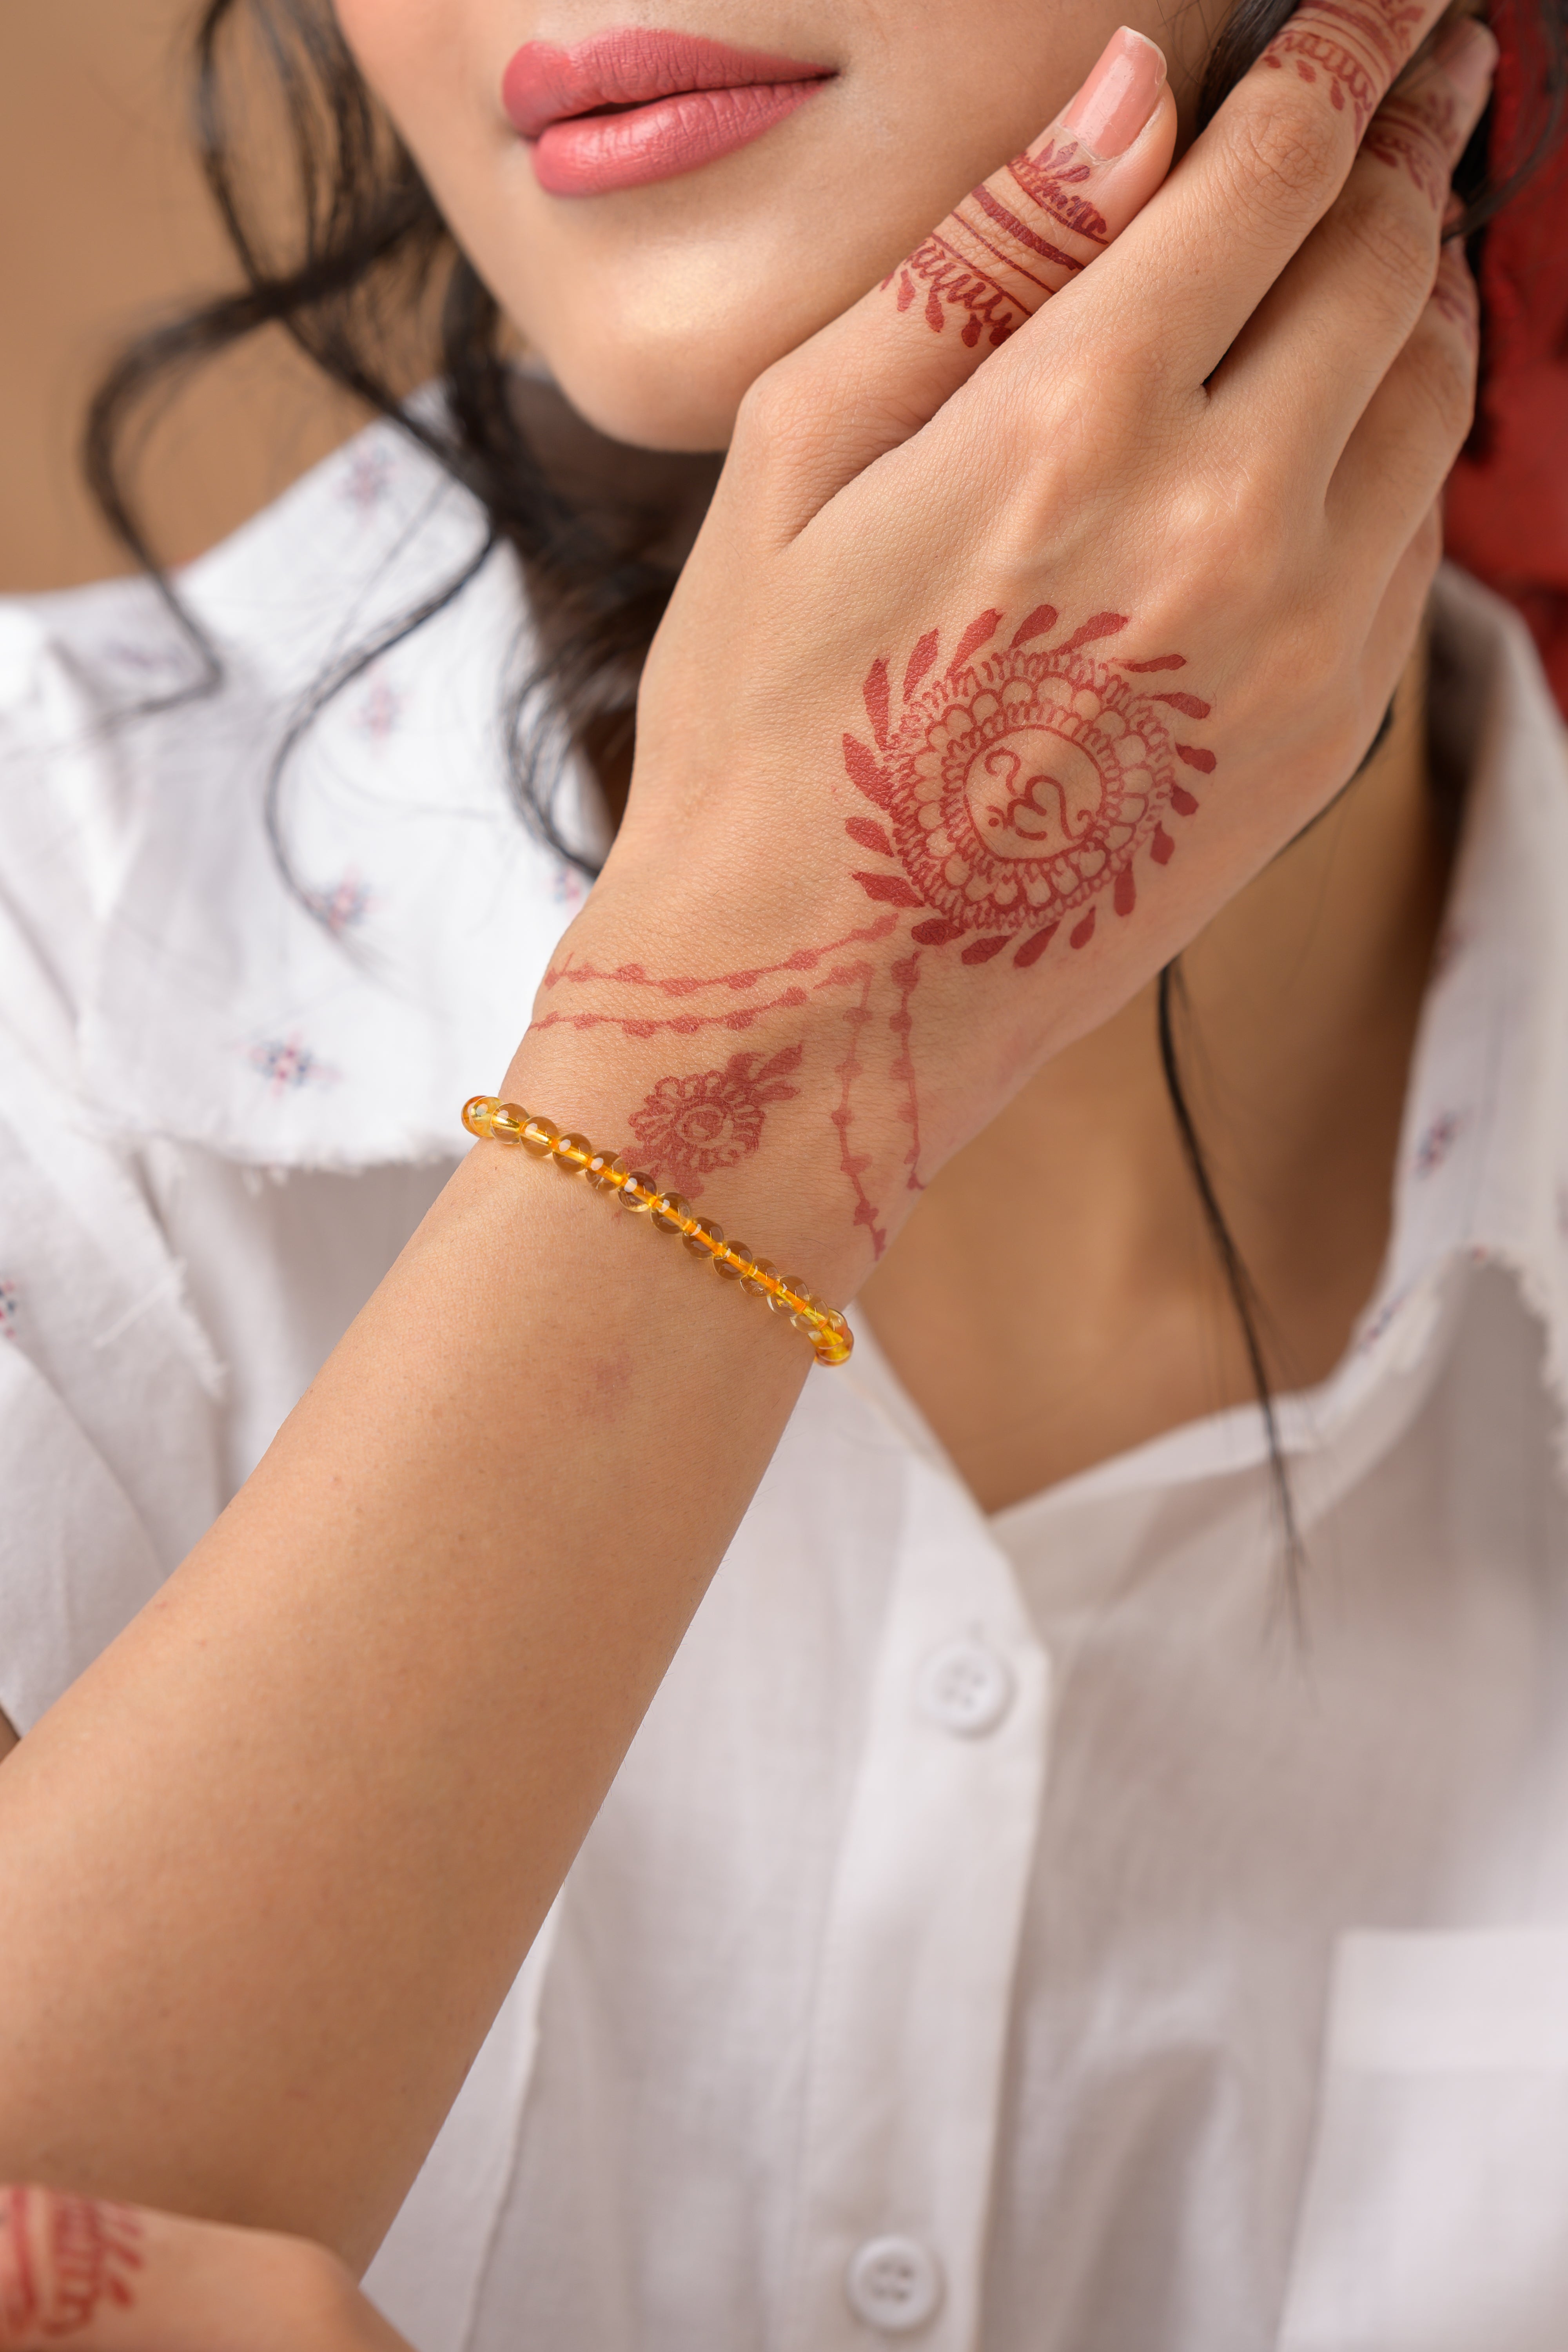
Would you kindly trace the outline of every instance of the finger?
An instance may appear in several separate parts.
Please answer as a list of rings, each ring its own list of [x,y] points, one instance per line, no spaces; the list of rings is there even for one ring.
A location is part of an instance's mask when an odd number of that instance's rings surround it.
[[[207,2222],[34,2187],[0,2188],[0,2352],[49,2352],[67,2337],[78,2352],[407,2352],[410,2348],[359,2293],[344,2265],[321,2247],[300,2239]]]
[[[1230,96],[1158,195],[1123,236],[1107,270],[1083,289],[1098,332],[1110,334],[1134,368],[1145,352],[1157,356],[1165,380],[1199,393],[1300,247],[1339,194],[1351,171],[1363,133],[1391,85],[1443,11],[1447,0],[1308,0]],[[1180,304],[1154,299],[1165,287],[1181,289]]]
[[[1258,403],[1313,421],[1313,447],[1320,453],[1319,488],[1325,488],[1368,403],[1414,329],[1431,293],[1450,173],[1486,104],[1498,45],[1485,26],[1468,19],[1449,27],[1432,55],[1400,81],[1374,117],[1343,191],[1271,291],[1210,383],[1212,412],[1255,437]],[[1292,467],[1301,465],[1300,436],[1293,432],[1289,442]]]
[[[742,411],[736,452],[743,458],[747,433],[775,443],[796,402],[837,420],[832,436],[819,443],[808,436],[789,485],[795,530],[866,466],[917,432],[964,381],[1054,294],[1080,274],[1123,230],[1163,179],[1173,151],[1176,120],[1161,51],[1142,35],[1121,28],[1066,109],[1027,150],[978,186],[864,299],[759,381]]]
[[[1368,541],[1392,536],[1401,544],[1413,522],[1435,500],[1473,421],[1479,337],[1479,299],[1461,242],[1456,238],[1443,247],[1430,296],[1413,331],[1374,394],[1345,450],[1329,489],[1329,522]]]

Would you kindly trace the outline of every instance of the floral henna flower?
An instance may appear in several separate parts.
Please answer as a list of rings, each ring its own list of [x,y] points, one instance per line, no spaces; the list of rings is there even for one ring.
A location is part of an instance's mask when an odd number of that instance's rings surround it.
[[[854,877],[871,898],[924,912],[910,932],[917,945],[937,949],[971,934],[961,961],[983,964],[1016,940],[1015,964],[1033,964],[1069,916],[1071,947],[1088,945],[1102,897],[1123,917],[1136,906],[1135,858],[1145,847],[1157,865],[1168,862],[1175,847],[1163,818],[1195,814],[1199,803],[1177,768],[1213,772],[1215,754],[1172,734],[1173,719],[1206,719],[1211,706],[1185,690],[1142,682],[1143,676],[1184,668],[1184,656],[1097,660],[1083,648],[1121,635],[1128,616],[1097,613],[1055,646],[1038,645],[1058,631],[1058,611],[1043,604],[1023,621],[1005,650],[979,656],[1000,627],[1000,612],[983,613],[963,635],[948,667],[937,670],[938,632],[928,632],[909,657],[895,719],[887,662],[875,663],[863,688],[877,750],[847,734],[843,751],[850,777],[882,815],[847,820],[850,839],[900,868],[856,870]]]
[[[734,1054],[722,1068],[661,1078],[628,1123],[664,1182],[692,1198],[700,1197],[703,1179],[752,1155],[760,1146],[767,1105],[795,1097],[798,1089],[784,1081],[799,1068],[803,1049],[796,1044],[765,1058],[756,1051]]]

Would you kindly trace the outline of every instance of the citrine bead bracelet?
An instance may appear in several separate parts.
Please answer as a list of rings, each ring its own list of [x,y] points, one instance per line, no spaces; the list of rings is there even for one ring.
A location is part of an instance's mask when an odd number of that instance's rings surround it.
[[[742,1290],[761,1298],[811,1339],[817,1362],[829,1367],[845,1363],[853,1350],[853,1335],[843,1313],[823,1306],[796,1277],[780,1275],[770,1261],[754,1256],[746,1244],[729,1242],[714,1221],[697,1216],[681,1194],[661,1189],[649,1176],[630,1170],[616,1150],[597,1149],[579,1133],[562,1133],[553,1123],[512,1103],[481,1096],[468,1099],[462,1109],[463,1125],[473,1136],[522,1150],[539,1160],[549,1159],[561,1173],[582,1178],[594,1189],[612,1195],[629,1212],[647,1215],[653,1229],[667,1235],[681,1235],[687,1249],[710,1264],[721,1279],[739,1284]]]

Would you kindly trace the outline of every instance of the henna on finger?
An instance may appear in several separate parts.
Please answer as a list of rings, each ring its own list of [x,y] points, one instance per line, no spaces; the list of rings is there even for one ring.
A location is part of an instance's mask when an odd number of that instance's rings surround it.
[[[1309,0],[1264,51],[1260,65],[1266,71],[1292,71],[1300,81],[1323,87],[1335,111],[1349,111],[1356,141],[1360,142],[1382,94],[1413,52],[1417,30],[1427,13],[1415,0]]]
[[[882,291],[891,291],[900,312],[920,304],[920,315],[931,332],[942,333],[950,311],[962,316],[961,340],[973,349],[984,334],[991,347],[998,347],[1047,299],[1083,268],[1110,240],[1106,218],[1079,192],[1092,176],[1093,167],[1075,142],[1047,136],[1043,143],[1016,159],[994,181],[978,185],[898,268],[882,280]]]

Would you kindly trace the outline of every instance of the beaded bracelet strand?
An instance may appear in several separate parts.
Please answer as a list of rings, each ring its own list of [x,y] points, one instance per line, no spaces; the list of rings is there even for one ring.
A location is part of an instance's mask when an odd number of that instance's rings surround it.
[[[721,1279],[739,1283],[742,1291],[762,1297],[811,1339],[818,1364],[832,1366],[847,1362],[855,1341],[844,1314],[823,1306],[795,1276],[781,1276],[770,1261],[753,1257],[747,1244],[728,1242],[716,1223],[695,1215],[682,1195],[660,1189],[648,1176],[630,1171],[615,1150],[595,1149],[583,1135],[562,1132],[549,1120],[515,1105],[483,1096],[471,1098],[462,1108],[463,1126],[474,1136],[524,1149],[537,1160],[550,1159],[563,1174],[583,1176],[593,1189],[614,1193],[627,1211],[647,1214],[654,1229],[668,1235],[679,1233],[692,1254],[706,1258]]]

